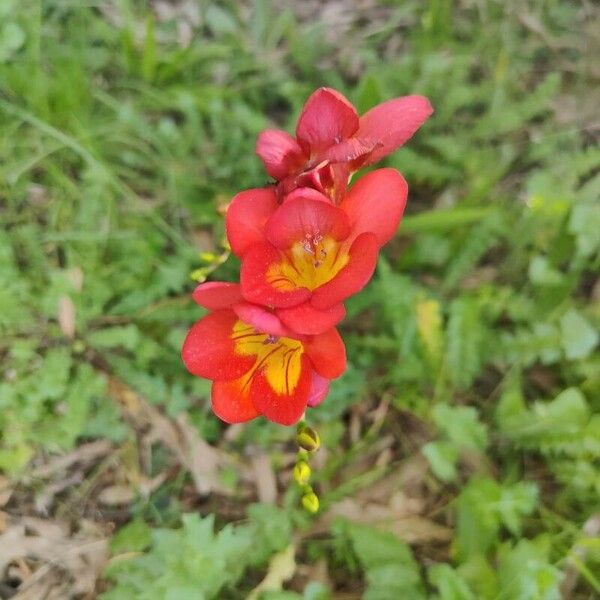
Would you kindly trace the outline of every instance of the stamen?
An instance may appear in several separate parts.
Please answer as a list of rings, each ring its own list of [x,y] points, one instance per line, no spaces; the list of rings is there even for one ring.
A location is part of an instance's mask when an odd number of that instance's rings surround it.
[[[303,240],[300,241],[301,246],[305,252],[309,254],[313,257],[312,264],[313,268],[319,268],[327,257],[327,251],[321,246],[325,239],[324,235],[322,235],[318,229],[313,234],[306,233]]]
[[[272,334],[269,334],[263,343],[265,345],[270,344],[274,344],[278,342],[279,338],[279,337]]]
[[[314,254],[314,251],[311,246],[311,242],[307,241],[302,244],[303,248],[307,253]]]

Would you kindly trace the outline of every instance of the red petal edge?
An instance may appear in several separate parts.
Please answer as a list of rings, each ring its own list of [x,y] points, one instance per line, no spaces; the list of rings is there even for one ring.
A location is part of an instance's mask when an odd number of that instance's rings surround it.
[[[296,136],[305,153],[313,158],[317,157],[331,146],[344,140],[356,132],[359,126],[359,121],[357,113],[353,105],[340,93],[330,88],[319,88],[308,99],[299,118],[296,130]]]
[[[349,251],[349,260],[345,267],[332,279],[314,291],[311,298],[311,304],[316,308],[322,310],[344,301],[345,299],[361,290],[369,281],[375,270],[379,248],[379,241],[376,235],[370,232],[366,232],[359,235],[354,241]]]
[[[264,241],[264,226],[269,217],[273,214],[279,205],[274,187],[247,190],[239,193],[233,199],[227,211],[226,220],[226,231],[228,240],[234,254],[240,258],[253,243]]]
[[[268,173],[276,180],[280,180],[300,170],[306,161],[306,157],[296,140],[285,131],[269,129],[264,131],[259,134],[256,145],[256,153],[262,160]]]
[[[279,394],[271,387],[266,377],[264,370],[257,371],[252,378],[250,394],[255,407],[266,418],[276,423],[288,426],[298,422],[305,410],[311,385],[312,371],[307,357],[303,355],[299,358],[301,362],[301,372],[295,388],[290,394]]]
[[[359,179],[342,202],[341,207],[348,216],[352,231],[350,239],[356,238],[360,233],[369,232],[376,234],[380,246],[388,242],[395,234],[403,214],[407,200],[408,188],[406,181],[398,171],[390,168],[384,168],[370,172]]]
[[[229,310],[221,310],[209,314],[195,323],[186,336],[182,350],[182,359],[187,369],[194,375],[213,380],[232,380],[241,376],[249,370],[255,362],[255,357],[249,356],[240,356],[235,353],[235,344],[231,337],[234,325],[238,319],[234,312]]]
[[[328,379],[333,379],[338,377],[346,370],[346,352],[344,343],[338,331],[334,327],[324,333],[314,336],[308,339],[303,343],[305,351],[315,371],[320,375]]]
[[[298,334],[303,335],[314,335],[325,332],[335,326],[342,321],[345,316],[346,312],[343,304],[337,304],[329,308],[322,310],[315,309],[310,302],[306,302],[297,306],[283,309],[277,309],[276,313],[283,324],[288,328]]]
[[[214,382],[212,388],[211,395],[212,409],[216,416],[227,423],[232,424],[245,422],[254,418],[259,415],[259,413],[250,399],[249,385],[245,377],[243,377],[232,381],[220,382]]]
[[[241,289],[240,284],[225,282],[206,282],[197,286],[192,295],[195,302],[201,306],[210,310],[217,310],[230,307],[234,304],[242,300]]]

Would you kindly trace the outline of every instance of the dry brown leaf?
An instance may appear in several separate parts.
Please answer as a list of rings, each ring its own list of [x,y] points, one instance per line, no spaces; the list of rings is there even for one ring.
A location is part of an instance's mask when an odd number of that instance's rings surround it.
[[[69,339],[73,339],[75,335],[76,325],[76,311],[75,306],[71,298],[67,296],[60,296],[58,303],[58,320],[60,328],[64,335]]]
[[[48,202],[48,192],[47,188],[38,184],[30,184],[27,188],[28,201],[35,205],[42,206]]]
[[[66,271],[67,276],[73,288],[77,292],[81,292],[83,285],[84,276],[83,271],[79,266],[74,266],[76,267],[71,268]]]
[[[187,467],[191,474],[198,494],[205,495],[216,489],[222,489],[218,476],[218,470],[222,457],[218,450],[211,446],[199,436],[198,431],[189,424],[187,414],[181,413],[176,419],[176,424],[179,429],[179,435],[180,443],[178,452],[181,462]]]
[[[332,505],[326,514],[313,527],[311,534],[327,531],[330,527],[332,521],[338,517],[343,517],[353,522],[372,525],[381,529],[392,532],[404,541],[410,543],[443,542],[449,541],[452,536],[452,530],[422,516],[407,514],[405,505],[399,510],[385,505],[374,503],[360,503],[352,498],[347,498]]]
[[[147,432],[146,436],[150,442],[159,441],[165,445],[175,456],[179,464],[188,470],[193,478],[196,490],[201,495],[206,495],[213,491],[217,490],[225,494],[229,491],[219,482],[218,471],[220,466],[229,462],[224,454],[201,438],[195,428],[190,425],[185,414],[181,414],[174,420],[168,418],[157,409],[149,404],[134,391],[116,378],[109,377],[109,394],[117,401],[126,417],[136,429]]]
[[[297,576],[301,576],[306,582],[318,582],[326,588],[331,590],[333,584],[329,575],[329,568],[327,559],[323,558],[314,562],[303,564],[299,564],[297,567]]]
[[[268,454],[262,451],[252,456],[251,460],[258,496],[260,502],[274,504],[277,499],[277,487],[276,478],[272,468],[270,458]]]
[[[413,516],[391,521],[389,523],[384,522],[381,527],[390,531],[406,542],[411,544],[436,543],[442,543],[449,542],[452,538],[452,529],[446,527],[426,518],[417,516]]]
[[[600,535],[600,512],[590,516],[582,526],[583,538],[580,538],[576,541],[569,554],[564,577],[561,586],[562,598],[568,599],[573,597],[573,591],[577,584],[578,580],[581,575],[581,570],[578,565],[586,563],[587,554],[592,550],[592,545],[586,545],[586,538],[591,538],[597,540]]]
[[[377,468],[388,466],[391,462],[393,458],[393,454],[392,449],[389,447],[383,450],[379,455],[375,461],[374,466]]]
[[[12,486],[10,483],[9,479],[1,475],[0,476],[0,508],[4,507],[8,502],[12,496],[13,490]]]
[[[33,478],[47,479],[58,473],[62,474],[75,464],[86,465],[94,463],[100,458],[105,456],[112,450],[113,446],[111,442],[107,440],[99,440],[79,446],[69,453],[55,457],[43,465],[33,469],[30,475]]]
[[[281,591],[283,583],[293,577],[296,569],[295,554],[295,546],[292,544],[282,551],[276,554],[271,558],[266,576],[264,578],[259,585],[254,588],[248,596],[246,600],[257,600],[264,591]]]
[[[108,506],[122,506],[130,504],[135,499],[136,495],[135,491],[129,485],[125,485],[115,484],[117,485],[112,485],[105,488],[98,494],[98,499],[101,504]]]
[[[81,533],[73,536],[69,535],[67,526],[61,523],[30,518],[17,520],[12,519],[4,533],[0,537],[0,573],[4,573],[9,564],[15,564],[22,580],[15,598],[22,600],[37,600],[41,598],[59,598],[65,600],[93,593],[97,579],[108,557],[108,543],[93,526],[82,527]]]
[[[80,485],[83,480],[83,476],[81,472],[77,472],[70,476],[65,478],[61,478],[57,481],[44,486],[39,492],[35,494],[35,509],[38,514],[47,515],[49,512],[55,497],[55,496],[72,487]]]
[[[349,437],[352,443],[356,444],[361,438],[362,419],[363,415],[359,411],[359,407],[352,407],[350,417],[350,423],[348,429],[349,433]]]

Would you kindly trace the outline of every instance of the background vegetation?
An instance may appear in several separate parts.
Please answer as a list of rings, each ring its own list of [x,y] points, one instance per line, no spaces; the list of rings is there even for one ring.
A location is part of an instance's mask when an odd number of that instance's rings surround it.
[[[366,599],[512,600],[591,599],[600,595],[600,357],[597,351],[600,310],[599,32],[598,7],[591,2],[468,0],[254,1],[0,0],[0,598],[203,599]],[[415,92],[429,96],[437,112],[413,140],[386,162],[402,171],[411,186],[408,213],[369,287],[351,301],[343,329],[351,365],[322,406],[308,414],[325,441],[315,460],[322,510],[315,520],[302,513],[289,475],[294,458],[292,431],[260,421],[227,429],[209,412],[209,385],[188,375],[178,358],[183,336],[202,311],[191,302],[192,274],[234,280],[237,266],[223,251],[223,210],[233,193],[268,181],[253,151],[257,132],[272,125],[291,129],[308,93],[324,84],[342,90],[362,111],[387,98]]]

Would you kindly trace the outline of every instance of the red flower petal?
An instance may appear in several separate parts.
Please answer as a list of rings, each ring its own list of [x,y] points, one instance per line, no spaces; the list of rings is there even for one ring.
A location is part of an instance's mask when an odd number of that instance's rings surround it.
[[[250,393],[254,405],[259,412],[269,420],[282,425],[291,425],[297,422],[305,411],[312,378],[312,370],[306,356],[293,353],[287,357],[284,365],[280,367],[281,373],[277,375],[277,384],[275,389],[268,375],[268,367],[257,370],[252,378]],[[295,370],[299,369],[299,373]]]
[[[222,420],[231,424],[245,422],[259,415],[259,413],[250,399],[250,390],[246,376],[232,381],[218,381],[213,383],[211,395],[212,405],[213,412]]]
[[[243,302],[236,305],[233,309],[240,319],[246,323],[253,326],[257,331],[268,334],[280,337],[289,337],[295,334],[283,325],[279,317],[275,314],[258,305],[247,302]]]
[[[349,165],[340,163],[330,165],[331,181],[329,189],[329,194],[333,199],[335,204],[339,205],[346,193],[349,181],[351,171]]]
[[[329,390],[330,380],[321,376],[315,372],[313,372],[310,391],[309,392],[307,402],[307,406],[314,407],[320,404],[324,400],[327,395]]]
[[[300,186],[285,195],[284,202],[300,198],[317,201],[324,202],[329,205],[331,205],[330,199],[325,195],[310,185]],[[306,175],[311,174],[319,169],[317,169],[303,173],[302,178],[304,179]],[[311,185],[315,182],[311,179],[306,179]]]
[[[227,211],[226,220],[226,230],[228,239],[234,254],[240,256],[255,242],[264,241],[264,224],[279,206],[274,187],[245,190],[234,197]]]
[[[426,97],[413,95],[392,99],[376,106],[360,117],[358,130],[353,137],[366,146],[370,144],[377,144],[373,151],[358,161],[361,167],[378,161],[392,152],[411,138],[433,111],[431,104]]]
[[[329,88],[320,88],[311,95],[305,104],[297,124],[296,136],[305,153],[314,159],[331,146],[351,136],[357,131],[359,124],[358,116],[354,107],[341,93]]]
[[[283,324],[298,334],[305,335],[313,335],[321,333],[337,325],[344,317],[346,313],[344,306],[341,303],[324,310],[318,310],[313,307],[309,301],[294,307],[278,309],[277,314]]]
[[[323,160],[327,160],[334,164],[343,163],[350,163],[367,155],[373,151],[380,143],[374,140],[366,139],[359,139],[356,137],[352,137],[336,145],[331,147],[322,155]]]
[[[247,301],[274,307],[291,307],[306,301],[311,295],[311,291],[304,287],[297,287],[295,283],[281,272],[279,268],[287,259],[284,254],[267,242],[253,244],[244,254],[241,267],[240,278],[243,296]]]
[[[398,171],[388,168],[384,168],[370,172],[359,179],[342,202],[341,207],[348,215],[352,230],[351,239],[363,232],[371,232],[377,235],[380,246],[386,243],[394,236],[402,216],[406,204],[408,189],[406,181]]]
[[[335,206],[325,197],[312,190],[303,188],[295,191],[277,210],[265,225],[265,234],[268,240],[275,246],[282,249],[290,248],[295,242],[302,242],[317,235],[324,237],[329,236],[336,240],[346,239],[350,230],[347,214],[340,208]],[[314,199],[316,194],[323,199]]]
[[[195,289],[192,296],[195,302],[201,306],[210,310],[216,310],[230,307],[234,304],[242,300],[241,289],[239,284],[224,282],[208,282],[198,285]]]
[[[182,359],[187,369],[194,375],[214,380],[233,380],[245,374],[255,363],[256,357],[236,355],[232,337],[233,327],[238,318],[232,310],[222,310],[209,314],[195,323],[188,333],[182,348]]]
[[[320,310],[328,308],[342,301],[361,290],[370,279],[375,269],[379,247],[379,241],[376,235],[370,232],[359,234],[353,243],[349,251],[349,261],[333,279],[313,291],[311,303],[314,307]]]
[[[330,379],[338,378],[346,369],[346,354],[344,342],[336,329],[333,328],[323,333],[309,338],[303,342],[304,349],[315,371],[321,376]]]
[[[267,171],[271,176],[277,180],[282,179],[287,176],[300,170],[306,161],[306,157],[296,140],[285,131],[269,129],[264,131],[259,134],[256,145],[256,153],[261,158],[265,165]]]

